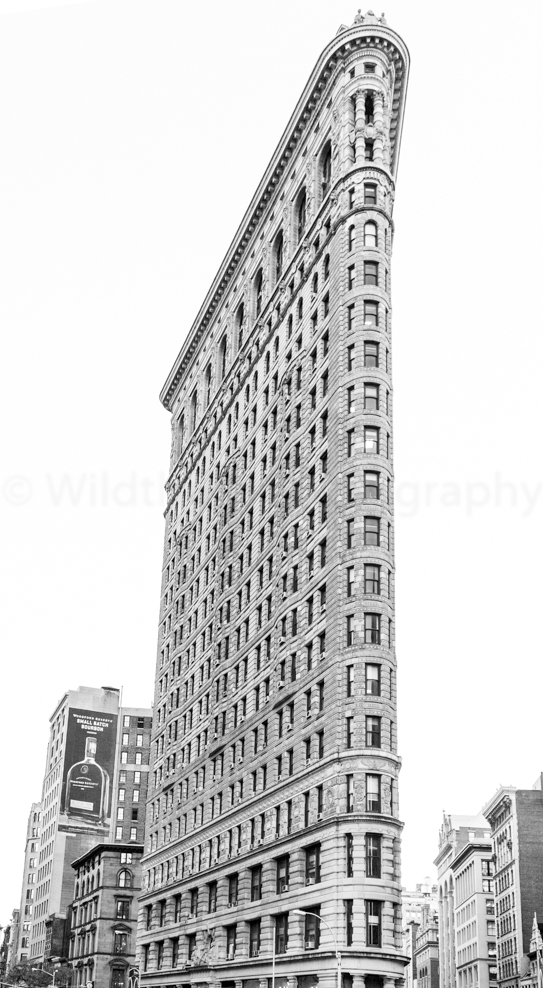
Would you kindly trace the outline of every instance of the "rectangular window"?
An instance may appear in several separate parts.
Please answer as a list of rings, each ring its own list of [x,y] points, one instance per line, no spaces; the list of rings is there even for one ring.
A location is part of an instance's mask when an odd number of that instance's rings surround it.
[[[368,594],[380,595],[380,566],[372,564],[365,564],[364,569],[364,592]]]
[[[353,454],[354,445],[355,437],[355,429],[354,428],[347,430],[347,455],[350,459]]]
[[[237,905],[238,899],[238,877],[237,873],[236,873],[229,876],[228,881],[228,903],[231,907]]]
[[[259,865],[252,868],[251,871],[251,901],[259,901],[262,897],[262,866]]]
[[[370,545],[379,546],[380,542],[380,520],[378,517],[370,516],[364,516],[364,545]]]
[[[379,367],[379,344],[372,341],[364,341],[364,367]]]
[[[379,303],[373,300],[365,299],[364,302],[364,325],[377,327],[379,324]]]
[[[348,276],[348,289],[351,290],[353,289],[355,281],[355,264],[349,266],[347,270]]]
[[[349,386],[347,389],[347,410],[348,414],[354,414],[356,407],[355,390],[354,386]]]
[[[355,806],[354,775],[348,774],[346,777],[346,812],[350,813],[354,812]]]
[[[277,859],[276,864],[276,893],[279,894],[289,890],[289,856],[285,855]]]
[[[346,582],[346,589],[347,597],[353,596],[354,592],[355,566],[348,566],[346,572],[347,577]]]
[[[217,900],[217,881],[213,881],[209,883],[208,890],[208,912],[212,913],[216,912]]]
[[[260,918],[249,922],[249,953],[250,957],[258,957],[260,950],[261,922]]]
[[[366,747],[372,747],[381,748],[381,718],[373,716],[366,716]]]
[[[366,774],[366,811],[381,813],[381,776],[373,774]]]
[[[346,523],[347,527],[347,548],[349,549],[353,548],[354,542],[354,518],[350,518],[352,519],[347,519]]]
[[[236,941],[237,927],[236,923],[226,927],[226,931],[227,937],[226,936],[227,958],[228,960],[232,960],[235,958],[236,948]]]
[[[350,304],[347,308],[347,328],[348,332],[354,331],[355,321],[355,304]]]
[[[366,471],[364,473],[364,497],[367,499],[379,499],[379,473]]]
[[[372,613],[364,613],[364,638],[365,644],[380,645],[381,643],[381,618],[380,614]]]
[[[364,451],[366,454],[379,455],[379,428],[367,426],[364,429]]]
[[[347,749],[351,749],[353,747],[354,727],[354,716],[346,716],[346,745]]]
[[[347,476],[347,502],[354,502],[354,484],[355,474],[353,473],[348,475]]]
[[[346,941],[346,946],[351,946],[353,943],[353,900],[344,900],[345,912]]]
[[[376,205],[377,201],[377,186],[372,183],[364,183],[364,205]]]
[[[373,285],[378,286],[378,263],[373,261],[364,261],[364,285]]]
[[[381,695],[380,671],[381,669],[380,665],[371,663],[366,663],[365,668],[365,691],[366,695],[372,695],[377,696]]]
[[[366,877],[381,878],[381,835],[366,834],[365,843]]]
[[[379,386],[375,384],[364,383],[364,410],[372,412],[379,412]]]
[[[305,881],[306,885],[311,885],[319,883],[321,879],[320,870],[320,844],[315,844],[305,849]]]
[[[354,369],[355,353],[355,344],[350,344],[347,348],[347,371],[350,372]]]
[[[366,946],[381,946],[381,902],[376,900],[366,900]]]
[[[305,918],[304,945],[306,950],[318,949],[320,942],[320,905],[313,905],[310,912],[307,912]]]
[[[346,642],[347,646],[353,646],[355,642],[354,614],[352,615],[347,615],[346,620]]]
[[[288,945],[288,913],[283,913],[275,916],[275,953],[278,955],[286,953]]]
[[[348,832],[345,836],[346,869],[346,877],[353,877],[354,873],[354,844],[353,835]]]

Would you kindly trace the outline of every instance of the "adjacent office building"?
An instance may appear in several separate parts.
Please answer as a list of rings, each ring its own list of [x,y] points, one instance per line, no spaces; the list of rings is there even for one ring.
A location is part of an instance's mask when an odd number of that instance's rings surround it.
[[[451,863],[452,878],[454,885],[454,920],[456,956],[456,988],[494,988],[497,982],[496,947],[496,927],[494,894],[495,882],[493,878],[494,864],[492,857],[492,845],[488,839],[470,841],[462,847]]]
[[[148,709],[128,709],[120,707],[120,693],[118,689],[81,687],[65,694],[52,715],[41,804],[33,806],[27,839],[21,909],[21,958],[38,967],[46,961],[67,958],[68,950],[66,918],[73,894],[73,872],[70,865],[97,844],[106,841],[141,844],[143,837],[152,712]]]
[[[23,876],[16,941],[10,956],[10,967],[19,963],[24,963],[29,959],[30,938],[35,900],[38,866],[38,853],[41,829],[41,803],[33,803],[28,817],[25,848]]]
[[[402,889],[403,951],[410,960],[405,970],[406,988],[420,988],[420,981],[424,978],[425,988],[436,988],[439,979],[438,966],[438,888],[427,875],[423,882],[417,884],[414,890]]]
[[[414,975],[418,988],[439,988],[439,942],[438,913],[427,905],[423,910],[421,922],[416,934],[413,961]]]
[[[392,215],[409,64],[406,46],[385,20],[370,13],[341,28],[321,55],[163,388],[161,400],[173,419],[162,584],[162,606],[156,680],[140,938],[140,978],[144,986],[204,984],[258,988],[274,973],[277,988],[335,984],[340,949],[344,984],[380,988],[403,982],[400,852],[395,658],[391,304]]]
[[[439,988],[458,988],[462,985],[481,986],[486,976],[483,971],[493,966],[492,947],[494,940],[491,927],[485,924],[494,922],[492,915],[486,916],[486,899],[492,899],[494,866],[490,846],[490,828],[485,816],[450,815],[444,813],[439,835],[439,852],[435,860],[438,871],[439,949]],[[466,884],[461,877],[464,867],[468,867],[469,879]],[[461,978],[458,973],[459,966],[462,972]],[[468,981],[475,974],[475,981]]]
[[[543,886],[541,880],[543,873],[543,794],[540,777],[532,790],[523,790],[512,787],[501,787],[482,810],[491,828],[492,846],[495,863],[495,890],[498,981],[501,988],[519,988],[520,982],[531,977],[533,950],[531,946],[534,915],[543,920]]]

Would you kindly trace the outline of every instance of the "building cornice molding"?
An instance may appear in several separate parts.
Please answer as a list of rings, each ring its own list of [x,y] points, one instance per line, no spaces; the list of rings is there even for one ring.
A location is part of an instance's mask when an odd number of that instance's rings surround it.
[[[492,845],[488,839],[480,842],[473,841],[468,843],[464,846],[450,863],[450,868],[454,873],[462,863],[473,854],[492,854]]]
[[[354,52],[363,55],[365,49],[383,48],[398,65],[392,98],[390,132],[391,154],[391,174],[395,175],[397,168],[409,67],[409,53],[401,38],[387,26],[379,23],[357,23],[343,31],[326,47],[318,60],[253,198],[246,212],[160,394],[160,400],[168,410],[172,411],[172,402],[180,382],[232,279],[236,273],[257,228],[273,198],[293,154],[306,135],[310,121],[330,89],[339,69]]]

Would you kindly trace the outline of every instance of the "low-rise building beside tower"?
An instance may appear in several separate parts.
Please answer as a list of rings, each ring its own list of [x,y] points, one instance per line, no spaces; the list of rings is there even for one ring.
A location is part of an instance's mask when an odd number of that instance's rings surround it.
[[[78,952],[70,944],[70,917],[74,888],[73,861],[101,856],[103,846],[117,845],[135,856],[135,888],[139,887],[141,871],[140,863],[144,834],[152,713],[150,709],[121,707],[119,689],[81,687],[65,693],[52,715],[41,803],[32,805],[27,834],[21,905],[19,944],[12,963],[25,962],[35,967],[72,963],[81,970],[86,953],[77,953],[92,944],[92,936],[78,939]],[[95,887],[97,913],[89,924],[101,916],[101,904],[106,889]],[[99,949],[101,944],[94,935],[94,946]],[[133,958],[135,939],[131,938]],[[114,988],[120,988],[118,977]]]
[[[394,604],[394,556],[390,272],[393,231],[392,215],[409,61],[403,40],[371,11],[340,30],[321,56],[160,395],[172,418],[172,449],[168,483],[161,612],[140,932],[140,978],[147,988],[203,984],[257,988],[274,976],[277,988],[311,988],[336,984],[339,948],[344,986],[388,988],[404,983],[402,942]]]
[[[501,786],[485,806],[483,811],[491,830],[492,849],[495,866],[494,886],[495,890],[497,964],[498,988],[520,988],[520,984],[531,978],[531,945],[534,915],[543,920],[543,884],[541,880],[543,873],[543,794],[540,777],[532,789],[524,790],[511,786]]]
[[[144,848],[140,843],[99,843],[72,864],[75,874],[74,894],[71,909],[69,940],[69,961],[74,973],[71,984],[75,988],[91,983],[102,988],[128,988],[136,964],[136,942],[138,911],[138,897],[141,891],[141,859]]]
[[[494,898],[494,862],[488,822],[483,814],[473,816],[444,814],[439,836],[439,852],[435,861],[438,871],[439,917],[439,964],[440,988],[495,988],[497,981],[496,952],[496,928]]]

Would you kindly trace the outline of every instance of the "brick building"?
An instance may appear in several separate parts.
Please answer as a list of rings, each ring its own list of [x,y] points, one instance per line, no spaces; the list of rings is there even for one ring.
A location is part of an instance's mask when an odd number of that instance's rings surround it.
[[[120,708],[120,694],[118,689],[81,687],[64,695],[52,714],[41,803],[33,805],[31,819],[39,806],[40,820],[27,834],[21,908],[21,946],[18,959],[26,960],[34,966],[66,959],[68,945],[66,919],[73,893],[73,874],[71,863],[102,841],[143,843],[152,718],[149,708]]]
[[[540,778],[532,790],[521,790],[514,787],[501,787],[485,806],[483,812],[491,827],[492,847],[495,863],[495,891],[498,980],[500,988],[519,988],[521,979],[529,978],[531,969],[530,949],[534,914],[543,919],[543,885],[541,879],[543,872],[543,795]]]
[[[140,933],[142,985],[206,984],[258,988],[275,972],[276,988],[331,986],[336,980],[336,944],[341,950],[344,984],[377,988],[403,982],[397,733],[394,603],[390,264],[393,234],[392,211],[408,73],[409,54],[397,34],[371,12],[342,27],[320,57],[160,396],[172,419],[172,450],[168,482],[160,628]]]
[[[71,908],[69,959],[74,972],[72,986],[80,986],[91,982],[101,988],[126,988],[129,982],[129,974],[135,963],[138,906],[137,897],[141,890],[141,859],[144,845],[131,843],[98,844],[71,865],[76,872],[73,902]]]

